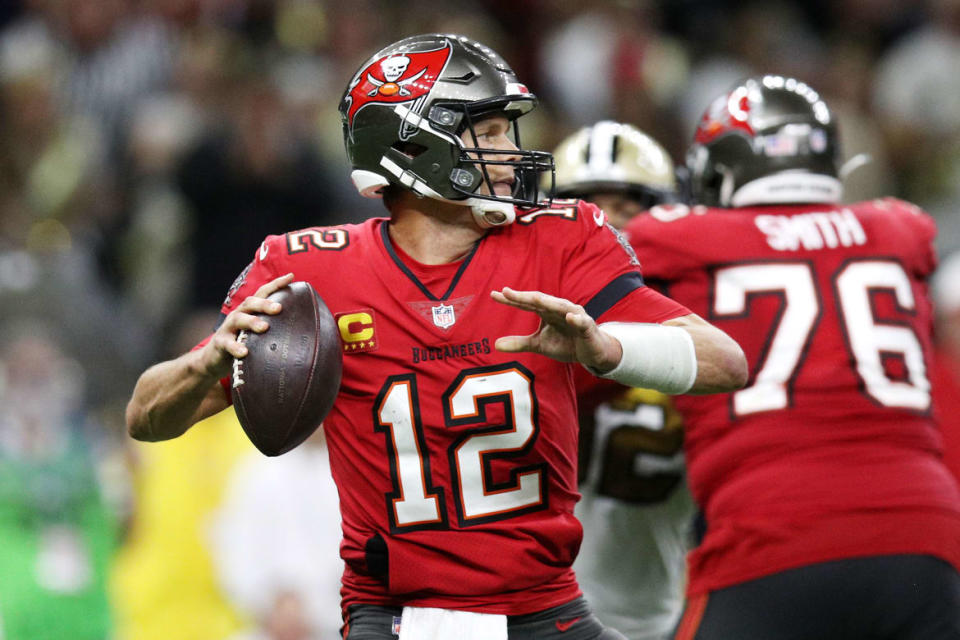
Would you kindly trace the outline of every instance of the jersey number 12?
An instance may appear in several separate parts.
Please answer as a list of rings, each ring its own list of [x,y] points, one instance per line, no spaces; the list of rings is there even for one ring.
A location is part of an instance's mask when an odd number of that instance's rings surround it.
[[[532,448],[538,434],[538,408],[533,389],[533,375],[518,363],[471,369],[461,372],[441,396],[446,427],[467,427],[477,425],[475,429],[465,429],[450,446],[447,453],[454,502],[460,527],[507,518],[544,508],[546,504],[546,465],[538,464],[511,469],[508,480],[498,483],[493,481],[490,466],[494,460],[524,455]],[[394,532],[447,527],[444,487],[434,486],[431,476],[430,461],[420,414],[420,401],[415,373],[388,377],[374,405],[375,428],[387,436],[393,492],[387,495],[387,509]],[[486,417],[486,407],[495,403],[503,404],[504,423],[491,426]]]

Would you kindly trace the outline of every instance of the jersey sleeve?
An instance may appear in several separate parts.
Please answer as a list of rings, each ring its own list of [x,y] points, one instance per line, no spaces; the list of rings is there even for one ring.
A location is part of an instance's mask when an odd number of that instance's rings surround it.
[[[644,281],[639,260],[626,238],[608,223],[602,211],[593,204],[581,201],[578,205],[578,216],[581,234],[576,245],[569,248],[564,265],[566,297],[583,305],[589,315],[599,322],[612,321],[651,322],[656,323],[690,313],[688,309],[647,287]]]
[[[221,308],[221,316],[224,317],[236,308],[243,300],[252,295],[264,284],[276,278],[286,272],[278,262],[285,253],[285,236],[270,236],[263,241],[257,251],[252,262],[240,273],[228,290]]]

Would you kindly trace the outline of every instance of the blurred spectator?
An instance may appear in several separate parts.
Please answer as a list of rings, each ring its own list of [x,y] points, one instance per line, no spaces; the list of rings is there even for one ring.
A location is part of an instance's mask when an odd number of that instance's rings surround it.
[[[61,64],[56,45],[44,34],[42,22],[26,17],[0,37],[0,165],[0,322],[13,322],[26,317],[43,317],[48,320],[66,349],[97,374],[89,380],[89,399],[93,407],[123,396],[131,377],[126,365],[140,366],[145,345],[145,332],[139,324],[130,320],[122,304],[104,284],[97,257],[105,239],[102,232],[117,211],[115,183],[108,169],[107,155],[96,127],[83,117],[64,117],[57,109],[57,85]]]
[[[57,107],[58,66],[61,62],[53,43],[39,32],[27,26],[5,33],[0,39],[0,132],[4,143],[0,151],[0,191],[6,204],[0,233],[5,239],[21,245],[30,240],[30,234],[45,225],[59,224],[90,241],[96,222],[109,208],[109,182],[103,170],[106,154],[96,127],[91,120],[81,117],[62,117]]]
[[[200,118],[191,102],[169,95],[145,103],[135,115],[130,132],[127,168],[127,219],[122,234],[115,237],[119,244],[116,248],[125,294],[140,315],[149,321],[154,330],[163,330],[186,310],[188,300],[184,300],[188,281],[192,274],[189,256],[189,238],[193,221],[186,201],[173,182],[173,173],[182,152],[199,130]]]
[[[83,395],[84,371],[78,362],[69,358],[36,317],[29,326],[5,332],[9,341],[3,350],[0,383],[0,636],[6,640],[103,640],[111,635],[111,619],[105,581],[116,535],[114,515],[105,501],[94,456],[96,438],[102,429],[93,424]]]
[[[243,77],[234,88],[232,106],[222,127],[211,132],[187,155],[178,170],[178,183],[194,211],[195,225],[192,244],[193,270],[193,304],[200,306],[216,306],[221,302],[224,289],[252,258],[262,239],[268,235],[305,227],[338,223],[333,214],[337,210],[327,183],[329,179],[322,159],[312,141],[299,135],[281,94],[273,82],[265,76],[254,73]]]
[[[675,130],[663,131],[669,120],[659,117],[661,110],[673,100],[685,81],[688,69],[687,52],[681,44],[658,29],[659,16],[655,2],[642,1],[627,3],[579,3],[577,12],[547,35],[539,56],[545,91],[551,94],[564,119],[571,125],[583,125],[606,118],[632,122],[658,138],[675,137]]]
[[[934,304],[935,320],[935,354],[931,380],[935,407],[944,442],[945,461],[960,482],[960,252],[955,252],[944,260],[934,274],[931,289]]]
[[[45,9],[46,26],[61,50],[64,66],[60,86],[60,98],[68,112],[85,115],[103,127],[108,140],[114,142],[138,101],[163,87],[168,78],[175,48],[175,36],[167,26],[153,15],[137,11],[130,0],[63,0],[40,5]]]
[[[872,89],[870,72],[871,66],[870,52],[865,46],[852,42],[841,42],[833,45],[818,77],[823,79],[819,85],[841,124],[838,130],[842,157],[843,201],[850,203],[872,198],[879,194],[894,193],[895,187],[892,168],[886,150],[886,144],[882,128],[869,111]]]
[[[230,477],[225,498],[214,519],[211,531],[211,546],[218,576],[233,605],[253,618],[255,628],[237,636],[234,640],[330,640],[338,637],[342,623],[339,602],[340,578],[344,565],[338,554],[341,535],[337,491],[331,475],[327,450],[321,429],[301,446],[274,460],[253,452],[237,465]]]
[[[731,3],[723,20],[710,22],[707,42],[693,42],[689,44],[698,51],[679,104],[680,131],[688,132],[696,128],[699,118],[713,97],[722,93],[747,76],[764,72],[787,74],[803,79],[812,77],[819,68],[822,52],[821,41],[809,27],[797,4],[783,1],[765,2]],[[691,141],[687,139],[683,141],[683,149]]]
[[[225,599],[215,578],[207,534],[212,512],[220,505],[229,474],[240,457],[254,450],[231,409],[214,416],[182,438],[154,446],[130,441],[134,492],[132,518],[127,536],[116,558],[111,577],[111,594],[117,617],[117,636],[125,640],[223,640],[243,627],[244,621]],[[216,312],[197,314],[185,321],[171,350],[188,349],[205,335],[216,321]]]
[[[875,82],[875,110],[885,126],[891,153],[900,175],[899,193],[929,208],[936,216],[938,207],[928,207],[931,202],[949,196],[955,205],[960,204],[960,190],[955,186],[960,172],[960,84],[956,80],[956,70],[960,64],[960,0],[928,0],[930,20],[901,38],[877,63]],[[946,206],[942,214],[956,218],[960,213]],[[960,245],[960,234],[954,234],[952,240]],[[960,227],[953,222],[952,232],[960,231]]]
[[[172,85],[165,91],[140,102],[130,119],[121,171],[124,188],[125,215],[114,236],[115,245],[112,249],[124,293],[137,311],[155,330],[163,332],[190,307],[186,284],[192,275],[190,252],[190,238],[193,227],[193,216],[186,200],[176,184],[176,171],[186,150],[190,148],[222,107],[217,100],[225,81],[223,77],[232,42],[223,32],[213,29],[198,29],[183,38],[176,62]]]

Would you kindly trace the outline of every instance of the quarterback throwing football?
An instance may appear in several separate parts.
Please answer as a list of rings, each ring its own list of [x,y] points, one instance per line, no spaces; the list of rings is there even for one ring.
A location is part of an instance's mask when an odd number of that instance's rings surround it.
[[[356,72],[341,101],[340,112],[355,185],[364,196],[382,197],[391,215],[356,225],[305,229],[267,238],[228,295],[220,328],[194,351],[146,370],[138,382],[126,413],[131,436],[149,441],[175,437],[229,403],[218,381],[229,374],[232,360],[246,355],[238,331],[265,331],[270,323],[251,314],[283,312],[264,298],[295,279],[311,282],[337,319],[344,350],[343,379],[336,402],[324,423],[333,476],[341,492],[344,637],[350,640],[461,638],[496,640],[555,637],[576,640],[621,637],[599,623],[582,599],[572,568],[582,531],[572,512],[577,498],[577,422],[573,370],[580,365],[624,383],[673,393],[728,391],[745,383],[746,365],[741,349],[730,338],[682,306],[645,287],[635,256],[594,206],[574,200],[539,206],[538,175],[553,168],[551,154],[521,150],[515,121],[534,107],[537,101],[496,52],[465,37],[435,34],[406,38],[378,52]]]

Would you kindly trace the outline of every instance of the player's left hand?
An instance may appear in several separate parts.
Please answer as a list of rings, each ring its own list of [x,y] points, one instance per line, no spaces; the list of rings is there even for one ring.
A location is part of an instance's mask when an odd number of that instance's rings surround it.
[[[512,307],[535,313],[542,319],[537,332],[527,336],[502,336],[495,341],[495,349],[504,352],[533,352],[564,362],[579,362],[602,373],[613,369],[619,362],[622,355],[622,349],[619,341],[600,330],[594,321],[581,306],[564,299],[535,291],[516,291],[504,286],[503,291],[492,291],[491,296],[496,301]]]

